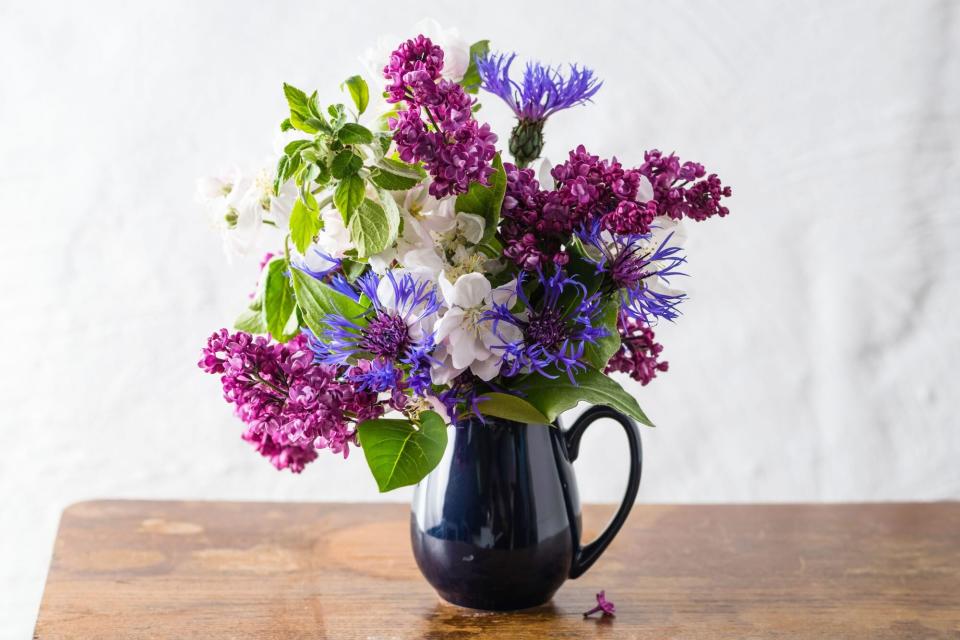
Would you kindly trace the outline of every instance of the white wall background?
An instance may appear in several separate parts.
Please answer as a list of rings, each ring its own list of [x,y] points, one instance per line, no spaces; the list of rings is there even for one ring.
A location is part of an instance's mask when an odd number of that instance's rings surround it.
[[[194,367],[206,335],[233,320],[255,278],[255,262],[227,265],[193,198],[193,178],[234,162],[252,168],[268,153],[275,125],[283,116],[282,80],[334,94],[340,80],[360,70],[355,58],[382,33],[400,33],[426,14],[459,26],[466,36],[551,62],[581,61],[606,80],[595,105],[558,115],[548,128],[547,154],[558,160],[575,144],[637,164],[645,148],[658,147],[707,164],[735,188],[731,217],[691,228],[689,300],[680,324],[660,331],[672,371],[636,394],[660,427],[644,432],[647,458],[641,501],[922,500],[960,497],[960,432],[957,428],[960,284],[960,4],[954,2],[490,2],[474,6],[461,2],[404,3],[388,15],[374,3],[0,2],[0,336],[0,442],[0,637],[27,637],[35,615],[59,513],[68,502],[99,497],[301,500],[408,500],[407,490],[379,497],[361,455],[344,462],[326,455],[299,478],[276,472],[239,440],[240,426],[220,397],[217,381]],[[625,476],[621,437],[593,433],[578,464],[586,500],[616,500]],[[506,108],[488,98],[483,112],[505,139],[510,125]]]

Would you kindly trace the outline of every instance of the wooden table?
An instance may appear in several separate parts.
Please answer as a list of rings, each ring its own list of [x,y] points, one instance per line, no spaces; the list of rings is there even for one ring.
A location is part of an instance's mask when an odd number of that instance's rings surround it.
[[[404,505],[101,501],[76,504],[64,512],[34,638],[271,638],[364,638],[497,638],[546,640],[556,638],[812,638],[843,639],[960,638],[960,503],[761,506],[637,506],[623,531],[594,568],[578,580],[568,581],[548,606],[512,614],[494,614],[458,608],[441,602],[419,574],[412,557],[408,537],[408,508]],[[591,607],[600,588],[617,604],[616,618],[584,620],[580,613]],[[598,531],[613,508],[589,506],[585,513],[588,530]]]

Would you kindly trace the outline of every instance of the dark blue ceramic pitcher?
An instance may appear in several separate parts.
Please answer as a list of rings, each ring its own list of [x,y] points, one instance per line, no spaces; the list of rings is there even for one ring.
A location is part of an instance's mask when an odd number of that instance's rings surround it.
[[[583,574],[608,546],[624,522],[634,502],[640,482],[642,458],[640,436],[635,422],[614,409],[599,406],[589,409],[565,432],[557,426],[521,423],[493,418],[465,420],[451,427],[451,441],[439,465],[415,489],[411,519],[411,532],[414,554],[421,572],[442,598],[457,605],[486,610],[514,610],[546,604],[564,581]],[[612,418],[624,428],[628,438],[631,464],[626,495],[611,523],[595,541],[582,546],[580,504],[572,462],[576,459],[581,438],[586,428],[599,418]]]

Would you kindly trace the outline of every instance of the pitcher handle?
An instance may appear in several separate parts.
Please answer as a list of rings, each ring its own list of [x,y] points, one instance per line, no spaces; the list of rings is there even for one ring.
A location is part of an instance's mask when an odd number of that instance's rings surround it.
[[[580,440],[587,427],[599,418],[610,418],[618,422],[623,428],[627,436],[630,454],[630,468],[626,492],[620,507],[607,527],[595,540],[584,546],[579,543],[579,530],[575,539],[577,541],[570,570],[570,578],[577,578],[589,569],[605,550],[621,528],[633,506],[640,484],[642,468],[642,446],[638,427],[633,420],[616,410],[605,406],[593,406],[582,414],[562,436],[570,462],[576,461],[579,451]]]

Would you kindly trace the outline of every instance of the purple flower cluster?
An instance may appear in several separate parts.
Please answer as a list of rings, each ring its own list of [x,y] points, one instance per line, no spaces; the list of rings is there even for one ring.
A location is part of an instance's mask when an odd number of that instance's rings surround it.
[[[210,337],[198,364],[206,372],[220,375],[225,399],[235,405],[236,414],[248,426],[243,438],[249,442],[278,469],[289,469],[296,474],[317,457],[317,449],[329,449],[346,457],[351,443],[356,444],[356,433],[350,424],[382,415],[383,409],[375,395],[361,390],[351,382],[337,381],[335,367],[313,364],[313,352],[307,348],[306,337],[301,335],[285,344],[271,343],[266,337],[254,337],[244,332],[230,333],[224,328]]]
[[[501,214],[503,221],[499,236],[505,247],[505,254],[524,269],[542,268],[550,263],[565,265],[569,259],[565,247],[575,229],[592,226],[593,221],[599,221],[604,229],[621,234],[647,234],[656,212],[656,203],[641,204],[636,201],[642,176],[637,170],[625,170],[616,159],[608,161],[587,153],[582,145],[569,154],[568,160],[552,169],[551,173],[558,187],[551,191],[542,191],[532,169],[521,169],[506,163],[507,187]]]
[[[609,161],[588,153],[581,144],[575,150],[570,152],[567,161],[553,168],[552,175],[575,224],[589,224],[598,219],[605,230],[620,234],[647,234],[656,212],[653,208],[637,202],[637,198],[642,177],[639,171],[625,168],[614,158]]]
[[[522,273],[517,279],[516,294],[525,309],[519,316],[512,313],[505,304],[494,304],[492,310],[486,313],[486,318],[493,321],[493,330],[505,344],[491,348],[502,351],[503,367],[500,374],[509,377],[531,370],[548,378],[556,378],[556,371],[566,372],[572,384],[576,384],[574,374],[586,368],[583,362],[586,346],[594,344],[600,339],[608,335],[608,331],[601,325],[602,299],[599,293],[590,294],[584,285],[558,268],[550,275],[537,271],[540,294],[533,303],[524,289],[525,280]],[[506,323],[519,329],[523,339],[511,341],[504,334],[499,325]]]
[[[618,329],[621,339],[621,347],[609,361],[605,369],[605,373],[620,372],[626,373],[646,386],[660,372],[666,372],[668,368],[668,362],[659,360],[659,355],[663,349],[662,345],[655,341],[655,334],[648,324],[642,319],[631,316],[625,313],[621,313],[618,319]]]
[[[681,162],[675,154],[665,156],[658,150],[654,149],[645,153],[645,161],[638,171],[649,179],[654,189],[654,196],[653,200],[656,204],[656,215],[666,215],[676,220],[685,217],[698,221],[702,221],[715,215],[722,217],[730,212],[726,206],[721,205],[721,199],[733,195],[730,186],[723,186],[717,174],[706,175],[706,171],[701,164],[692,162]]]
[[[700,221],[715,215],[725,216],[729,210],[720,204],[720,199],[731,195],[731,188],[723,186],[715,173],[706,177],[703,166],[693,162],[680,163],[675,155],[664,156],[657,150],[646,152],[644,165],[636,169],[626,169],[614,158],[608,161],[590,153],[581,145],[569,153],[567,161],[552,168],[551,173],[557,187],[551,191],[542,190],[532,169],[521,169],[509,163],[504,165],[507,173],[507,189],[501,212],[502,222],[499,234],[507,256],[523,269],[531,270],[544,267],[551,263],[562,266],[570,260],[565,248],[572,234],[579,229],[599,228],[610,233],[623,236],[642,236],[650,234],[655,217],[663,215],[676,219],[686,217]],[[653,199],[641,203],[641,184],[647,179],[653,189]]]
[[[348,371],[348,377],[363,389],[376,392],[404,390],[408,387],[418,393],[426,392],[430,384],[430,367],[433,362],[431,354],[435,346],[432,328],[440,305],[435,286],[430,282],[418,279],[407,273],[397,277],[389,271],[383,279],[373,272],[367,272],[356,283],[362,293],[371,303],[370,310],[360,317],[347,317],[336,313],[326,316],[324,333],[310,337],[309,344],[318,363],[329,365],[345,365],[370,356],[374,358]]]
[[[686,295],[659,286],[659,282],[669,282],[671,277],[687,275],[678,270],[686,261],[679,247],[671,244],[674,233],[670,233],[656,244],[652,234],[616,234],[602,229],[600,221],[595,221],[592,227],[578,230],[578,238],[589,248],[587,260],[594,264],[598,274],[602,274],[610,294],[620,291],[623,313],[642,318],[647,322],[658,317],[673,321],[679,314],[676,308]]]
[[[465,193],[471,182],[487,183],[493,171],[491,164],[496,152],[495,144],[497,137],[487,124],[480,125],[472,116],[473,101],[459,84],[439,78],[443,63],[443,50],[421,35],[402,43],[393,53],[383,73],[389,82],[387,100],[394,103],[405,102],[407,107],[390,120],[400,158],[406,162],[422,162],[433,179],[429,189],[430,194],[438,198]]]

